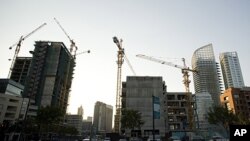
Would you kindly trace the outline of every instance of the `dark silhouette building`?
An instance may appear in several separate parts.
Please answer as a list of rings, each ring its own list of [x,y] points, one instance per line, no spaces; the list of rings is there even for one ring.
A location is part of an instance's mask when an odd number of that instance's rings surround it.
[[[68,99],[72,81],[75,64],[75,60],[66,47],[62,42],[39,41],[35,41],[35,48],[33,52],[33,56],[26,81],[25,86],[24,92],[24,96],[35,100],[36,105],[40,106],[59,106],[65,113],[67,108],[68,103]]]

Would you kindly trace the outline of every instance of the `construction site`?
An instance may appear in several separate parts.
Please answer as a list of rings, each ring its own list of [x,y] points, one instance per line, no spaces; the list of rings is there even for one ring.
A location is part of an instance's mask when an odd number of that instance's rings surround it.
[[[21,49],[22,43],[27,38],[48,24],[44,23],[34,30],[25,36],[21,36],[18,42],[11,46],[9,49],[15,48],[15,52],[13,58],[9,60],[12,61],[8,77],[25,86],[22,96],[28,98],[35,100],[35,104],[39,107],[50,106],[59,106],[66,113],[70,95],[71,87],[73,81],[76,56],[85,53],[90,53],[90,50],[79,52],[75,42],[70,37],[56,18],[53,19],[69,40],[71,48],[67,49],[63,42],[43,41],[36,41],[34,51],[30,51],[31,57],[19,57],[19,53]],[[195,129],[194,116],[194,101],[189,87],[190,81],[188,72],[198,73],[186,66],[184,58],[183,61],[183,66],[178,65],[148,56],[139,54],[137,57],[180,69],[183,75],[183,82],[186,91],[183,96],[176,98],[172,98],[170,95],[166,96],[167,92],[166,87],[159,93],[155,93],[163,99],[160,101],[166,104],[161,103],[161,111],[164,111],[164,118],[162,124],[164,128],[162,127],[161,131],[157,130],[157,132],[153,131],[149,125],[145,130],[144,135],[140,135],[143,133],[135,132],[137,136],[147,136],[158,134],[165,136],[166,132],[173,131],[192,131]],[[129,67],[132,73],[134,78],[138,78],[130,62],[125,53],[125,51],[122,45],[123,40],[114,36],[113,41],[118,48],[117,55],[117,72],[116,89],[115,100],[116,98],[113,132],[119,135],[122,135],[123,126],[121,122],[122,114],[122,109],[128,108],[126,102],[128,102],[128,92],[124,91],[129,87],[123,84],[122,79],[122,67],[124,60]],[[181,101],[177,103],[170,102],[176,99],[181,100]],[[173,121],[181,122],[178,124],[169,124]],[[179,108],[181,109],[171,108],[173,106],[178,107],[182,107],[185,109]],[[173,117],[173,114],[182,116]],[[167,129],[166,125],[167,125],[166,120],[169,121]],[[150,102],[145,104],[150,106]],[[181,103],[184,99],[185,103]],[[152,116],[151,114],[146,116]],[[152,119],[146,119],[150,121]]]
[[[113,40],[118,49],[117,54],[117,70],[115,102],[115,109],[113,131],[110,137],[114,136],[118,137],[125,134],[130,137],[142,137],[146,139],[152,136],[170,137],[173,134],[180,136],[184,136],[187,133],[193,133],[195,134],[197,126],[195,122],[196,114],[196,110],[194,98],[190,90],[190,86],[189,72],[196,73],[200,73],[196,70],[193,70],[186,66],[185,59],[182,57],[183,65],[179,65],[152,57],[140,54],[136,55],[136,57],[144,59],[179,69],[183,75],[183,83],[185,88],[185,92],[167,92],[166,86],[164,81],[160,76],[160,83],[150,82],[146,82],[147,79],[155,79],[149,77],[137,76],[128,58],[122,45],[123,41],[115,36],[114,35]],[[78,54],[90,53],[90,50],[79,52],[75,42],[70,37],[56,18],[53,19],[69,40],[71,48],[67,49],[63,42],[43,41],[36,41],[34,51],[30,51],[31,57],[19,57],[19,54],[21,47],[23,41],[37,31],[46,25],[46,22],[25,36],[21,36],[18,42],[10,47],[10,49],[15,48],[15,52],[12,61],[8,77],[25,86],[22,96],[28,98],[35,100],[35,104],[39,107],[52,106],[58,106],[66,113],[70,95],[71,87],[74,76],[75,61]],[[122,109],[131,109],[138,110],[144,117],[152,117],[144,119],[145,125],[143,125],[141,129],[130,131],[125,130],[123,123],[121,122],[123,114]],[[160,98],[160,110],[162,115],[159,121],[156,119],[156,127],[152,130],[153,126],[151,122],[153,118],[152,112],[147,112],[154,110],[149,106],[154,102],[149,99],[152,95]],[[127,82],[122,82],[122,68],[124,60],[133,74],[133,76],[127,77]],[[145,88],[152,93],[129,93],[135,87],[141,83],[149,83],[149,84],[138,87],[138,89]],[[153,92],[155,88],[149,89],[154,85],[162,86],[157,93]],[[131,107],[131,103],[141,103],[141,106]],[[145,95],[149,96],[146,103],[144,103]],[[129,81],[134,79],[139,82],[130,83]],[[149,107],[146,111],[141,109],[146,108],[145,106]]]

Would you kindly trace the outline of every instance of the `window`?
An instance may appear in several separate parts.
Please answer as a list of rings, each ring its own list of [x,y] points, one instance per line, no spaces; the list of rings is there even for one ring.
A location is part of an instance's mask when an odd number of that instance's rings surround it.
[[[235,94],[233,95],[235,99],[238,99],[239,97],[239,95],[237,94]]]
[[[228,97],[227,95],[225,98],[224,96],[224,99],[225,101],[230,99]]]

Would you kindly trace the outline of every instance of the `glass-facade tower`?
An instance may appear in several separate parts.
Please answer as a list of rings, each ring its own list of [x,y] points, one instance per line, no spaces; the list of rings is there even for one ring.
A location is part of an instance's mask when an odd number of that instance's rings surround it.
[[[209,45],[206,45],[197,49],[194,53],[192,57],[192,69],[196,70],[199,72],[193,74],[195,91],[196,94],[200,93],[207,92],[210,94],[215,105],[219,105],[220,104],[220,100],[221,86],[219,71],[219,66],[216,62],[215,58],[212,44],[207,44]]]
[[[224,82],[225,86],[225,89],[227,89],[231,87],[237,88],[241,88],[244,87],[244,82],[240,65],[239,59],[237,53],[238,52],[223,52],[225,53],[221,53],[219,59],[220,57],[220,61],[223,77]]]

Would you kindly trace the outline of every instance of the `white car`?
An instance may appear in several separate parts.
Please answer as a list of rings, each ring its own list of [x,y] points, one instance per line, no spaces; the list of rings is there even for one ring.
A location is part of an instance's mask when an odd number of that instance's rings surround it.
[[[180,137],[176,136],[173,136],[169,138],[170,140],[171,141],[181,141]]]
[[[111,141],[110,137],[104,137],[106,138],[102,141]]]

